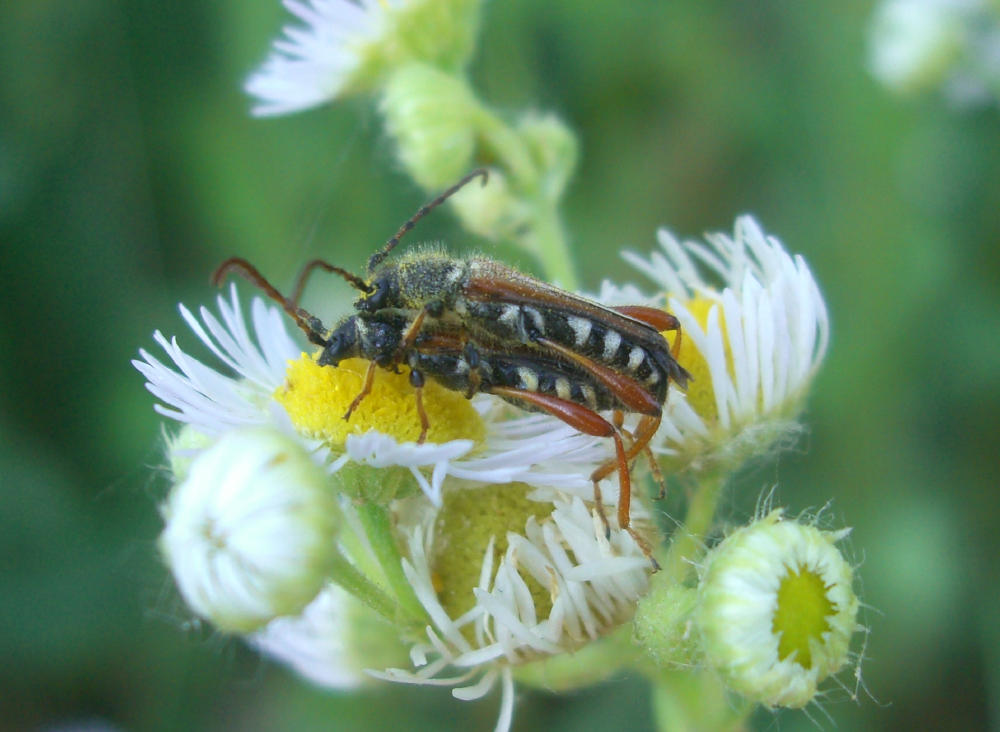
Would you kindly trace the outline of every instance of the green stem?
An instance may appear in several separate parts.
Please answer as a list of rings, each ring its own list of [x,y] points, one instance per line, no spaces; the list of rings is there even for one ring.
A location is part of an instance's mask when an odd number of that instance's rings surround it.
[[[735,732],[746,729],[745,722],[753,706],[729,695],[716,674],[705,671],[684,670],[680,671],[665,671],[653,682],[653,710],[656,727],[660,732],[688,732],[692,730],[712,730],[716,732]]]
[[[405,614],[413,621],[421,621],[426,619],[426,615],[402,569],[402,561],[386,507],[372,502],[365,502],[356,508],[367,536],[391,591]]]
[[[529,238],[530,248],[539,257],[548,279],[571,291],[578,289],[579,284],[565,231],[555,206],[545,204],[534,218],[534,226]]]
[[[696,556],[704,546],[704,539],[707,532],[711,528],[722,489],[725,484],[725,477],[720,474],[711,474],[701,480],[690,498],[684,524],[677,528],[663,564],[663,575],[665,581],[681,583],[686,580]]]
[[[518,188],[524,191],[536,191],[539,183],[539,172],[530,152],[522,137],[499,117],[480,103],[478,119],[480,135],[485,148],[490,151],[495,158],[500,161]]]
[[[334,559],[331,571],[331,579],[356,597],[366,605],[393,622],[398,621],[399,608],[386,594],[359,571],[338,551]]]
[[[524,246],[539,258],[547,278],[567,289],[574,290],[579,286],[565,231],[559,216],[555,201],[550,200],[543,189],[543,175],[522,136],[485,107],[481,107],[479,118],[480,132],[484,146],[501,164],[508,173],[514,186],[532,206],[533,212],[530,223],[530,231],[524,238]]]

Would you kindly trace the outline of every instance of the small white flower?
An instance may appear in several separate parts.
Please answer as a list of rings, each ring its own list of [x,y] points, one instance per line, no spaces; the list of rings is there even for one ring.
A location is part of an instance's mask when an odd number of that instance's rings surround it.
[[[782,520],[780,509],[733,533],[709,553],[701,570],[698,605],[694,617],[708,662],[721,673],[731,687],[749,699],[770,706],[803,707],[816,696],[818,685],[848,662],[851,636],[859,629],[856,620],[859,601],[852,588],[852,569],[835,544],[850,531],[823,531],[814,526]]]
[[[447,492],[443,510],[401,512],[399,529],[406,537],[409,558],[403,562],[406,575],[431,621],[424,640],[411,648],[412,669],[391,668],[383,672],[371,671],[377,677],[405,683],[454,686],[453,695],[461,701],[482,698],[499,679],[504,689],[498,730],[508,729],[512,712],[512,668],[527,662],[572,651],[607,634],[631,618],[638,600],[648,589],[651,564],[629,532],[613,529],[608,539],[599,516],[578,497],[569,498],[552,489],[517,486],[470,486]],[[486,545],[479,562],[467,548]],[[634,518],[637,526],[648,522],[648,516],[640,511]],[[496,522],[509,524],[507,532],[499,531]],[[528,517],[519,527],[518,522],[526,509]]]
[[[284,5],[303,25],[286,25],[282,37],[274,42],[270,58],[246,81],[245,90],[260,101],[253,111],[257,115],[279,115],[311,108],[349,93],[374,88],[382,81],[386,71],[409,61],[423,61],[451,69],[459,68],[469,55],[477,26],[478,1],[468,0],[284,0]]]
[[[665,405],[663,423],[653,443],[654,451],[667,456],[678,467],[733,467],[754,454],[758,454],[799,429],[795,419],[802,407],[809,385],[826,353],[829,337],[828,313],[817,283],[802,256],[788,254],[777,239],[766,235],[752,217],[738,217],[732,237],[721,233],[707,235],[708,244],[679,241],[665,229],[657,234],[662,252],[654,252],[648,260],[626,251],[624,257],[655,281],[666,297],[666,309],[677,317],[682,327],[682,343],[677,359],[693,376],[686,392],[673,388]],[[609,304],[620,304],[625,297],[607,284],[601,294]],[[718,283],[702,276],[706,270]]]
[[[277,115],[309,108],[336,98],[362,65],[365,46],[376,42],[384,30],[386,9],[392,5],[374,0],[306,0],[302,2],[285,0],[284,6],[306,25],[302,26],[289,25],[284,28],[284,37],[274,42],[271,57],[246,81],[246,91],[260,100],[253,112],[258,115]]]
[[[496,398],[481,395],[472,402],[471,418],[481,421],[482,440],[462,438],[418,444],[372,430],[350,432],[368,404],[377,404],[385,425],[393,425],[395,410],[414,407],[389,394],[379,405],[379,394],[370,394],[348,424],[341,421],[342,408],[334,421],[349,433],[340,445],[332,446],[295,423],[275,396],[285,383],[289,368],[301,362],[301,351],[287,333],[282,312],[255,298],[252,303],[252,330],[245,322],[234,285],[228,300],[217,298],[221,320],[204,307],[200,311],[200,322],[185,306],[180,308],[183,317],[198,337],[235,375],[225,375],[193,358],[180,347],[175,338],[169,340],[157,331],[154,337],[173,362],[172,368],[142,349],[133,364],[147,378],[147,387],[161,402],[154,407],[160,414],[189,425],[197,439],[178,441],[186,459],[199,454],[192,444],[206,445],[226,431],[243,426],[269,424],[296,434],[333,473],[351,461],[379,468],[398,466],[408,469],[427,496],[438,504],[445,476],[489,483],[527,482],[592,495],[591,471],[612,454],[606,440],[583,435],[554,418],[540,415],[515,416],[515,411]],[[382,370],[376,373],[375,388],[397,376]],[[318,368],[325,376],[345,366]],[[455,396],[455,403],[465,407],[465,399]]]
[[[328,488],[325,472],[314,463],[298,442],[264,426],[231,430],[194,460],[184,481],[174,486],[163,508],[165,527],[160,539],[160,548],[190,609],[225,631],[250,632],[277,616],[297,613],[314,597],[328,576],[339,513]]]
[[[1000,81],[1000,10],[983,0],[885,0],[876,9],[871,23],[870,42],[870,65],[873,74],[892,90],[899,92],[920,92],[940,87],[949,99],[960,104],[981,104],[997,98],[997,85]]]

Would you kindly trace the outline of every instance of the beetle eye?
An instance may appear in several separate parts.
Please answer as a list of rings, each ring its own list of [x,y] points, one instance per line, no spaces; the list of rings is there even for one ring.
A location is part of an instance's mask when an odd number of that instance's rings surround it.
[[[355,307],[359,310],[367,312],[374,312],[384,307],[387,296],[388,289],[384,280],[378,280],[372,284],[372,289],[370,293],[363,296],[354,303]]]

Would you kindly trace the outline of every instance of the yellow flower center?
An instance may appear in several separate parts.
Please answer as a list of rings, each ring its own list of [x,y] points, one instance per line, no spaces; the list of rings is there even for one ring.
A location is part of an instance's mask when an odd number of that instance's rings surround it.
[[[690,373],[692,378],[686,391],[687,401],[696,412],[706,423],[713,424],[718,420],[718,412],[711,375],[705,358],[692,339],[682,335],[681,346],[677,355],[677,361]],[[727,365],[731,367],[731,357],[726,336],[726,327],[721,306],[717,301],[701,297],[697,297],[685,303],[687,309],[697,321],[704,331],[707,327],[708,317],[713,306],[718,306],[717,315],[726,347]],[[676,331],[667,331],[664,335],[672,347],[677,336]]]
[[[473,607],[476,601],[472,589],[478,587],[484,554],[491,538],[494,538],[494,569],[508,549],[507,532],[523,534],[528,517],[535,516],[540,522],[552,512],[552,504],[530,500],[526,497],[531,487],[521,482],[446,492],[434,533],[441,547],[434,559],[433,572],[440,601],[450,617],[457,618]],[[549,591],[527,576],[538,619],[547,618],[551,611],[552,603]]]
[[[336,367],[319,366],[313,357],[304,354],[297,360],[289,362],[285,382],[275,393],[275,399],[284,406],[296,428],[305,435],[322,440],[332,447],[342,446],[349,434],[362,434],[372,430],[388,434],[400,442],[415,441],[419,438],[421,426],[413,387],[409,383],[408,368],[401,367],[399,375],[385,369],[377,369],[371,390],[354,410],[348,420],[343,419],[347,410],[362,389],[369,362],[361,359],[346,359]],[[485,428],[479,416],[462,394],[448,390],[435,382],[427,381],[421,398],[429,423],[427,441],[439,443],[457,439],[471,439],[480,444],[484,438]]]
[[[829,618],[836,614],[836,609],[827,596],[828,588],[817,573],[807,568],[792,570],[782,579],[777,595],[777,607],[773,618],[772,631],[780,636],[778,651],[779,659],[783,660],[795,653],[795,661],[806,670],[813,666],[809,639],[822,642],[822,635],[830,630]]]

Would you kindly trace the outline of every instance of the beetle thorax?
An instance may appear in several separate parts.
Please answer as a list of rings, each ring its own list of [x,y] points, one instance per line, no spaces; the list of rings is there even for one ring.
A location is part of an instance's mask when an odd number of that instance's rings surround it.
[[[467,263],[442,254],[419,253],[385,265],[372,279],[373,293],[357,302],[359,308],[370,312],[385,308],[395,308],[417,310],[432,302],[436,302],[449,308],[460,293],[466,274]]]

